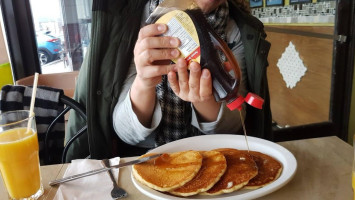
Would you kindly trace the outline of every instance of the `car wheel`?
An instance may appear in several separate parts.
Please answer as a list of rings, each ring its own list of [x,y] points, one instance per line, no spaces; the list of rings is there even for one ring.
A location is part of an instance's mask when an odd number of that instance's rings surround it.
[[[38,51],[38,55],[40,63],[40,65],[44,65],[48,63],[49,61],[50,63],[50,57],[48,53],[44,51]]]

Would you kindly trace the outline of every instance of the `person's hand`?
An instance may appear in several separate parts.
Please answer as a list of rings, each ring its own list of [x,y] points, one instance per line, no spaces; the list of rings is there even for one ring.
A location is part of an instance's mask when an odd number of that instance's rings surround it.
[[[176,48],[181,44],[178,38],[171,37],[165,36],[159,36],[167,31],[167,25],[163,24],[151,24],[144,27],[140,30],[136,44],[134,50],[134,60],[136,67],[137,74],[136,79],[140,86],[149,89],[155,88],[156,85],[161,82],[162,75],[168,74],[172,69],[173,71],[175,65],[170,65],[170,60],[178,57],[180,53]]]
[[[190,72],[188,72],[188,67],[186,61],[183,59],[179,59],[177,63],[177,73],[172,71],[168,73],[168,79],[171,87],[175,94],[185,101],[188,101],[194,103],[199,103],[214,100],[212,89],[212,80],[210,72],[207,68],[202,70],[199,64],[193,61],[189,66]]]

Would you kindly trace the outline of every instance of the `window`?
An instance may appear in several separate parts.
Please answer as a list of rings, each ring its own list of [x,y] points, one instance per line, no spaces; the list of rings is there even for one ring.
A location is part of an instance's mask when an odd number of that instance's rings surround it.
[[[42,73],[53,73],[79,70],[90,41],[91,13],[92,0],[78,0],[74,1],[70,0],[30,0],[37,45],[39,62],[41,67]]]
[[[90,39],[91,23],[91,14],[92,0],[25,0],[20,2],[8,0],[4,0],[0,2],[5,32],[9,49],[11,63],[15,80],[31,75],[35,72],[50,73],[73,71],[79,70],[88,47]]]

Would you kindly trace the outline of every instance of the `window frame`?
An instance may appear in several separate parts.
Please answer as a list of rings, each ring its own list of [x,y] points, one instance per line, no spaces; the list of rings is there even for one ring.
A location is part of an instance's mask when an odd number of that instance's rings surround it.
[[[30,3],[29,0],[18,1],[6,0],[1,0],[0,2],[2,17],[3,18],[4,32],[6,35],[8,48],[11,66],[13,71],[14,81],[32,75],[36,72],[41,73],[40,63],[39,63],[36,39],[32,16]]]

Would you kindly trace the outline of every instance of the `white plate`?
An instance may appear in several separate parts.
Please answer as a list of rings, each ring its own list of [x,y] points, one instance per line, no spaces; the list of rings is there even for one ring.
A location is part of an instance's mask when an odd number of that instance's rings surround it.
[[[248,190],[244,189],[227,194],[225,194],[214,196],[197,195],[183,198],[174,196],[154,190],[136,181],[132,175],[131,177],[133,182],[137,189],[146,195],[154,199],[161,200],[176,200],[207,199],[230,200],[241,200],[252,199],[260,197],[273,192],[287,184],[293,177],[296,171],[297,166],[297,162],[293,154],[283,147],[275,143],[258,138],[248,136],[248,141],[250,150],[261,152],[272,156],[281,162],[283,166],[283,171],[278,179],[270,184],[258,189],[252,190]],[[234,148],[243,150],[247,149],[245,137],[241,135],[226,135],[216,134],[214,135],[206,135],[186,138],[169,143],[156,148],[150,151],[154,153],[165,153],[189,150],[211,150],[217,148]]]

